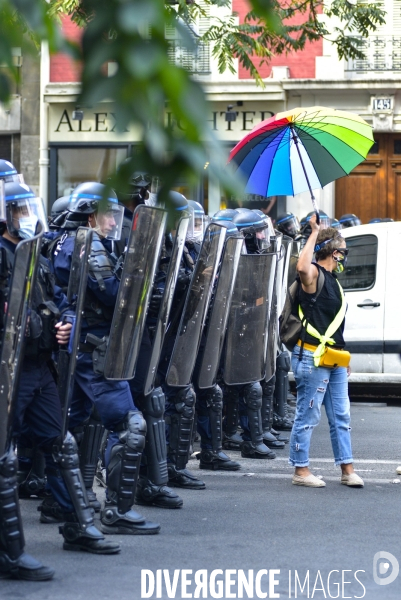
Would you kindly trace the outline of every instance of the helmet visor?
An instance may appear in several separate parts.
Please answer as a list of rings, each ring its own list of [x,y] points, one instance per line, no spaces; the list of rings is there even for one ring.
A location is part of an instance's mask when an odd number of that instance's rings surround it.
[[[187,239],[194,242],[198,241],[198,242],[202,241],[204,233],[205,224],[204,219],[204,214],[200,211],[196,210],[193,206],[189,206],[188,208],[190,216],[187,234]]]
[[[331,226],[331,219],[326,215],[321,215],[319,216],[320,220],[320,230],[325,229]]]
[[[285,220],[280,221],[282,222],[277,222],[277,226],[281,232],[292,237],[296,236],[300,231],[300,224],[298,218],[294,215],[293,215]]]
[[[124,207],[116,203],[109,203],[108,205],[101,208],[96,214],[96,229],[101,237],[112,240],[117,241],[121,239],[122,226],[124,215]]]
[[[6,206],[5,202],[4,185],[4,181],[0,179],[0,221],[6,221]]]
[[[6,216],[7,228],[11,235],[15,235],[23,239],[33,238],[36,233],[36,228],[39,221],[41,222],[44,232],[49,231],[48,224],[44,207],[43,200],[38,197],[30,197],[12,200],[6,203]]]

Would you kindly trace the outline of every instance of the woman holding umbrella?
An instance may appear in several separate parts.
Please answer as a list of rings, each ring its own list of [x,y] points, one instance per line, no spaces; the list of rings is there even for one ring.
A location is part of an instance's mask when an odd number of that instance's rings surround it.
[[[336,465],[340,465],[342,470],[341,483],[353,487],[363,487],[364,481],[354,472],[351,442],[350,413],[350,404],[348,396],[347,365],[349,361],[349,353],[342,351],[345,344],[343,337],[346,304],[343,291],[335,275],[344,269],[348,252],[345,241],[338,230],[330,227],[321,231],[314,214],[310,220],[312,232],[298,261],[297,268],[301,283],[299,291],[299,315],[304,325],[300,339],[294,349],[292,356],[292,368],[297,386],[297,404],[295,420],[291,436],[289,461],[295,468],[292,484],[310,487],[325,487],[325,482],[313,475],[309,469],[309,448],[313,428],[319,424],[321,407],[324,403],[330,427],[330,435]],[[323,277],[323,285],[318,293],[318,280]],[[314,252],[317,262],[313,262]]]

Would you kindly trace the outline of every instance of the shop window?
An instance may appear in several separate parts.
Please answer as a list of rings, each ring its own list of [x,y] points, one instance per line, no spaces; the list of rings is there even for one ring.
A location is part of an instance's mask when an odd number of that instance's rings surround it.
[[[57,197],[69,195],[76,186],[85,181],[96,181],[105,183],[109,175],[115,171],[117,167],[127,156],[127,147],[111,147],[107,148],[97,147],[70,147],[68,148],[58,148],[57,161]]]
[[[396,139],[398,140],[394,140],[394,154],[396,155],[400,155],[401,153],[401,139]]]
[[[346,239],[347,247],[349,251],[348,259],[346,268],[343,273],[338,276],[343,289],[348,291],[357,290],[366,290],[370,289],[374,286],[376,275],[378,241],[376,236],[372,235],[364,235],[348,238]]]

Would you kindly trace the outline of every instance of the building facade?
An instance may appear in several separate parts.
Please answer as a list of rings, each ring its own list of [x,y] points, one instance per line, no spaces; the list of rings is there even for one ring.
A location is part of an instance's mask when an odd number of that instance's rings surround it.
[[[358,61],[339,60],[334,46],[327,41],[309,43],[303,52],[273,58],[269,64],[260,67],[265,87],[258,87],[247,71],[237,65],[235,73],[220,74],[209,46],[201,44],[196,53],[189,53],[174,31],[165,31],[170,43],[170,58],[189,69],[203,85],[209,105],[209,120],[227,152],[253,127],[275,113],[297,107],[324,106],[357,113],[373,125],[375,142],[366,160],[347,177],[315,192],[319,206],[332,217],[353,211],[365,222],[374,217],[401,219],[401,10],[398,0],[380,0],[388,15],[386,24],[365,42],[366,60]],[[113,105],[105,102],[89,109],[76,106],[80,83],[79,69],[66,55],[49,56],[45,44],[42,49],[40,62],[22,57],[22,88],[17,90],[9,108],[0,107],[0,154],[14,162],[23,172],[28,183],[39,190],[50,206],[56,198],[66,194],[82,181],[92,179],[103,181],[127,155],[134,153],[141,134],[133,128],[123,133],[116,132]],[[222,205],[239,204],[243,199],[222,198],[217,182],[210,178],[207,168],[197,186],[191,188],[183,181],[179,187],[187,196],[202,202],[211,214]],[[278,212],[293,211],[300,219],[311,210],[309,193],[266,200],[259,197],[245,198],[266,210],[274,217]],[[223,18],[225,9],[214,7],[197,24],[200,34],[217,15]],[[248,11],[247,0],[232,0],[231,10],[241,22]],[[63,19],[64,33],[77,40],[81,33],[69,19]],[[228,106],[236,113],[236,121],[226,121]],[[166,119],[170,126],[180,127],[180,123],[173,123],[167,110]]]

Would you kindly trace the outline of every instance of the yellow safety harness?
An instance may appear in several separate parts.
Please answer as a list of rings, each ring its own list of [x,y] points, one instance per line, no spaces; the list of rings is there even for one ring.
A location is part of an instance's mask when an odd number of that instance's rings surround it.
[[[338,313],[328,327],[325,334],[321,335],[310,323],[306,323],[306,330],[309,335],[318,339],[319,340],[319,344],[313,354],[314,360],[314,364],[317,368],[321,363],[321,357],[326,353],[326,344],[335,345],[335,340],[331,337],[338,329],[341,325],[345,317],[347,306],[343,290],[338,280],[336,280],[339,287],[342,301],[342,303]],[[299,306],[299,317],[303,325],[305,326],[305,317],[300,304]]]

